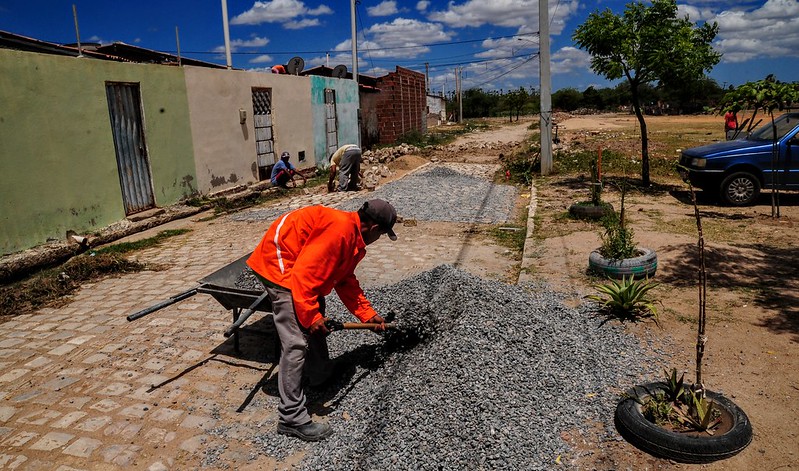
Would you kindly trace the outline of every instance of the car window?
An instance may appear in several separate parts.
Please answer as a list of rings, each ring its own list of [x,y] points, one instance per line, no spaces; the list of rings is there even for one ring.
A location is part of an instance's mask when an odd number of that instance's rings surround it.
[[[781,139],[787,133],[799,125],[799,114],[795,113],[791,113],[789,114],[785,114],[776,119],[774,123],[776,130],[777,139]],[[771,141],[773,138],[772,124],[770,122],[765,125],[755,130],[748,138],[752,140],[766,140]]]

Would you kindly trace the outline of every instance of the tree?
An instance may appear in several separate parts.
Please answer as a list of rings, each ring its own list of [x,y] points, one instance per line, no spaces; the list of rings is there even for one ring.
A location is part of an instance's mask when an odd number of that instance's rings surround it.
[[[676,0],[653,0],[649,6],[641,2],[628,3],[622,16],[615,15],[609,10],[591,13],[585,22],[577,27],[573,35],[574,42],[592,56],[591,65],[593,71],[611,80],[625,78],[630,86],[633,107],[641,129],[642,182],[645,187],[650,185],[647,129],[641,106],[639,91],[642,85],[658,81],[665,85],[697,80],[719,62],[721,55],[712,48],[711,43],[717,34],[719,25],[707,23],[695,26],[688,18],[678,19]]]
[[[551,100],[553,108],[568,111],[573,111],[582,106],[583,94],[574,88],[564,88],[552,94]]]

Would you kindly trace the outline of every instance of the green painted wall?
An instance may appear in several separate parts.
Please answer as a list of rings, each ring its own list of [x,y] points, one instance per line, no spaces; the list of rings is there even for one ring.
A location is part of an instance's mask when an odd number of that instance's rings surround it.
[[[133,82],[140,83],[144,114],[145,131],[156,203],[160,206],[171,204],[194,192],[195,173],[183,69],[161,66],[110,62],[84,58],[74,58],[0,49],[0,224],[0,251],[5,254],[32,247],[52,239],[62,240],[69,229],[82,233],[91,233],[125,218],[105,89],[105,81]]]
[[[358,123],[357,116],[359,105],[358,87],[353,80],[330,78],[318,76],[311,76],[311,95],[313,119],[314,145],[317,167],[327,167],[329,155],[326,149],[326,138],[324,92],[326,88],[336,90],[336,109],[338,121],[338,139],[339,145],[358,143]]]

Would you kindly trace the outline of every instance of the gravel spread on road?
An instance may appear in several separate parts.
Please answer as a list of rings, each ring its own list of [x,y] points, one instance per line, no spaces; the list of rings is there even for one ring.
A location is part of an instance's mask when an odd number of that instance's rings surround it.
[[[391,285],[367,290],[367,295],[379,313],[396,312],[399,326],[415,329],[423,334],[403,341],[366,331],[339,331],[328,336],[332,358],[342,363],[334,380],[324,388],[307,390],[310,409],[332,425],[335,434],[321,443],[306,443],[270,430],[253,438],[264,454],[281,459],[302,451],[306,454],[298,469],[315,470],[551,469],[557,457],[570,452],[560,433],[582,431],[599,421],[610,424],[620,392],[654,374],[664,354],[656,345],[645,345],[618,325],[595,315],[585,306],[575,309],[564,306],[562,296],[544,285],[515,286],[476,277],[447,264]],[[328,297],[328,316],[344,321],[354,320],[335,295]],[[611,440],[619,437],[610,425],[604,430]]]

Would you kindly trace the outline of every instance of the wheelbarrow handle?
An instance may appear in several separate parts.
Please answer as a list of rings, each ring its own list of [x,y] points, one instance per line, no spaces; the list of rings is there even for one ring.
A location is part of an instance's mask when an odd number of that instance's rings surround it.
[[[174,296],[155,305],[127,316],[127,321],[133,321],[163,308],[181,301],[197,294],[197,289],[194,288]]]
[[[223,334],[226,338],[231,336],[256,310],[256,309],[261,303],[268,295],[268,291],[264,291],[246,311],[242,312],[236,320]]]

